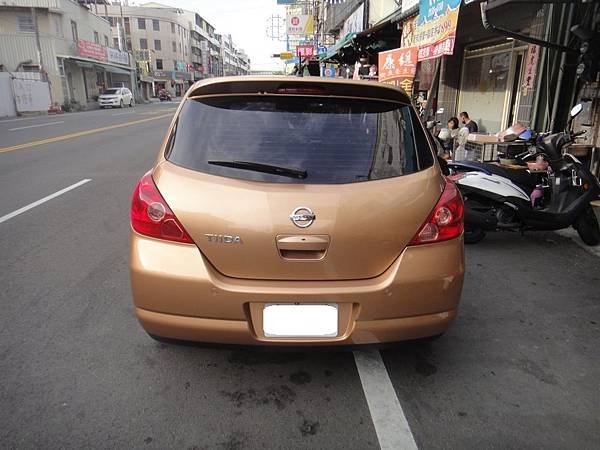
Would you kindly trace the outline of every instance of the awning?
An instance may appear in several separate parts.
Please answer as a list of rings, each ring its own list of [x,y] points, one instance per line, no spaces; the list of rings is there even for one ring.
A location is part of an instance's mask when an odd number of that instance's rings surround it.
[[[78,65],[82,67],[90,69],[94,69],[94,66],[101,68],[109,72],[129,75],[134,68],[130,68],[113,64],[108,62],[100,61],[94,59],[68,55],[57,55],[57,58],[61,58],[65,60],[69,60]]]
[[[351,45],[353,40],[357,35],[357,33],[349,33],[342,39],[338,40],[338,42],[334,45],[329,48],[326,53],[320,56],[319,59],[321,61],[329,59],[336,55],[340,50]]]
[[[130,72],[126,70],[112,66],[104,65],[99,65],[97,66],[103,69],[104,69],[108,72],[114,73],[115,74],[119,74],[130,75]]]
[[[94,64],[87,62],[83,61],[73,60],[73,64],[74,63],[77,65],[82,68],[89,69],[94,69]]]

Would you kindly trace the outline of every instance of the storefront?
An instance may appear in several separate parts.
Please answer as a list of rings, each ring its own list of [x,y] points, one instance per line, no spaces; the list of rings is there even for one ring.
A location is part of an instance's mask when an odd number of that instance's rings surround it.
[[[458,20],[450,52],[444,52],[445,42],[425,52],[419,44],[419,58],[414,83],[414,95],[424,108],[422,112],[424,119],[432,119],[445,123],[451,117],[465,110],[478,125],[480,132],[494,134],[518,121],[527,126],[532,125],[537,111],[536,101],[540,101],[540,81],[544,75],[544,70],[552,72],[557,68],[541,65],[543,54],[548,51],[535,45],[492,32],[483,27],[479,2],[458,4]],[[489,19],[498,25],[541,40],[547,32],[548,4],[526,3],[506,14],[505,10],[495,11]],[[419,19],[412,17],[404,17],[402,22],[403,34],[413,26],[417,35],[424,34]],[[435,54],[439,47],[441,54],[431,58],[424,58]],[[452,0],[438,0],[437,3],[444,3]]]
[[[170,92],[173,97],[181,97],[193,83],[194,79],[193,72],[173,71],[156,70],[154,73],[154,94],[156,97],[161,89],[165,89]]]
[[[127,53],[112,49],[87,41],[79,40],[77,50],[78,56],[64,55],[57,55],[57,62],[59,66],[62,86],[65,93],[65,103],[76,103],[84,106],[91,102],[97,101],[97,97],[108,87],[127,87],[133,91],[134,79],[134,71],[129,65],[129,57]]]

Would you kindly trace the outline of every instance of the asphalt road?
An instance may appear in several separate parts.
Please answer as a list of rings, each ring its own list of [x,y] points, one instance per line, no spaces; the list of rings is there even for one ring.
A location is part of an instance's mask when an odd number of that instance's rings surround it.
[[[134,318],[127,271],[128,213],[131,192],[137,180],[151,165],[176,104],[162,104],[123,110],[110,110],[0,122],[0,217],[83,180],[92,180],[0,224],[0,448],[357,448],[379,448],[378,438],[352,351],[258,351],[250,349],[180,347],[158,344],[145,335]],[[387,372],[419,448],[597,448],[600,441],[600,259],[554,232],[525,235],[503,234],[488,237],[480,245],[467,247],[467,274],[459,319],[451,330],[435,343],[408,343],[380,350]],[[26,144],[100,128],[107,129],[31,146]],[[65,123],[12,130],[57,121]]]

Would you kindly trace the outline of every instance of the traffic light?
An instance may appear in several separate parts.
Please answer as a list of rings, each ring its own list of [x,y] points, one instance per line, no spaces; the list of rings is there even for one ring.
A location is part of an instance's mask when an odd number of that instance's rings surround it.
[[[599,67],[600,53],[600,33],[584,28],[579,25],[577,25],[571,28],[571,32],[577,36],[581,40],[580,49],[579,63],[577,67],[577,74],[580,79],[585,82],[592,82],[596,80]]]

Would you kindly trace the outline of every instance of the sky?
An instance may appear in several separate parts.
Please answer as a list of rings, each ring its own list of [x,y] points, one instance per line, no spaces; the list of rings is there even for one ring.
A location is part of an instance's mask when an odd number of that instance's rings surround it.
[[[251,70],[282,70],[282,62],[278,59],[272,58],[271,55],[285,50],[285,42],[274,41],[266,36],[267,21],[271,15],[279,15],[285,18],[285,8],[276,4],[276,0],[141,0],[128,3],[139,5],[152,1],[196,12],[216,28],[217,32],[223,34],[231,34],[235,45],[246,51],[251,60]]]

